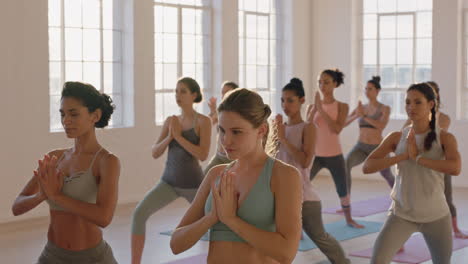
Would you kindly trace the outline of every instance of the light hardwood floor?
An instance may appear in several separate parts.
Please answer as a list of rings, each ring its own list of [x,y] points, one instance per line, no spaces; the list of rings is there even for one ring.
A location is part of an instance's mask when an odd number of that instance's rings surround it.
[[[5,264],[35,263],[46,242],[46,233],[48,222],[48,218],[37,219],[0,225],[0,263]],[[161,263],[202,253],[207,251],[208,242],[198,242],[193,248],[182,254],[175,256],[171,253],[169,246],[169,237],[160,235],[159,232],[169,230],[175,227],[188,206],[184,199],[179,199],[151,217],[147,224],[147,241],[145,249],[143,263]],[[112,223],[105,231],[105,238],[112,247],[115,255],[119,263],[130,263],[130,238],[131,215],[135,204],[119,205]],[[352,200],[357,201],[388,194],[390,190],[383,181],[376,182],[372,181],[354,180],[353,185]],[[314,184],[322,199],[323,207],[338,206],[338,200],[333,183],[330,177],[320,176],[314,180]],[[468,189],[454,189],[454,195],[455,205],[457,206],[459,217],[459,224],[464,229],[468,231]],[[376,237],[376,233],[341,242],[341,243],[347,253],[372,247]],[[305,252],[298,252],[294,264],[307,263],[328,263],[322,253],[318,249]],[[468,248],[464,248],[453,253],[452,264],[468,264]],[[385,212],[375,215],[358,219],[384,222],[386,217]],[[323,214],[325,223],[341,220],[342,216],[328,215]],[[360,264],[369,263],[369,259],[350,257],[353,264]],[[423,264],[433,263],[428,261]]]

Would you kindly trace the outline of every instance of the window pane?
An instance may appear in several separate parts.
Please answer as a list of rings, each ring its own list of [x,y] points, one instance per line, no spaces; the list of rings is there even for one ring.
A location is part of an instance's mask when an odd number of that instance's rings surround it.
[[[103,2],[103,28],[106,29],[120,29],[119,23],[116,23],[119,18],[119,16],[113,16],[114,12],[113,11],[115,7],[114,6],[114,1],[116,0],[102,0]]]
[[[154,43],[155,47],[155,61],[158,62],[163,62],[164,59],[163,58],[164,54],[163,49],[163,34],[155,34],[155,39]]]
[[[208,43],[204,41],[203,37],[197,35],[195,38],[195,45],[194,45],[196,49],[195,53],[196,55],[196,62],[198,63],[202,63],[205,61],[204,56],[204,49]]]
[[[257,83],[256,87],[259,88],[269,88],[268,81],[268,66],[257,66]]]
[[[397,68],[397,73],[398,85],[397,83],[398,88],[408,88],[409,86],[412,82],[412,65],[399,65]]]
[[[158,93],[155,93],[155,122],[158,124],[162,124],[164,121],[164,107],[163,98],[162,94]]]
[[[198,46],[199,43],[196,44],[194,35],[183,35],[182,43],[183,47],[182,49],[183,53],[183,59],[184,63],[194,63],[195,61],[196,55],[195,57],[196,52],[196,48],[201,49]]]
[[[413,30],[414,32],[413,23],[413,16],[411,15],[399,15],[397,18],[398,26],[397,30],[398,38],[413,38]]]
[[[178,23],[178,13],[177,8],[171,7],[164,7],[163,22],[163,31],[167,33],[177,33]]]
[[[257,54],[257,41],[254,39],[246,39],[246,56],[247,64],[256,64]]]
[[[244,65],[240,65],[239,70],[239,85],[240,87],[244,87],[246,88],[244,77],[245,77],[245,70],[246,66]]]
[[[66,60],[82,61],[82,30],[78,29],[65,29],[65,56]]]
[[[163,94],[164,106],[164,114],[166,117],[170,115],[176,115],[180,113],[180,110],[175,99],[175,93],[165,93]]]
[[[394,95],[395,92],[391,91],[381,91],[378,96],[378,100],[384,104],[390,106],[392,111],[391,116],[393,119],[396,107]]]
[[[113,62],[120,62],[121,60],[122,48],[122,39],[121,32],[113,30],[103,30],[104,46],[103,48],[104,52],[104,61]]]
[[[262,98],[265,104],[271,105],[271,95],[269,91],[260,91],[258,92],[259,94]]]
[[[246,88],[256,88],[257,82],[256,70],[256,66],[246,66]]]
[[[98,0],[85,0],[82,7],[83,13],[83,27],[88,28],[96,28],[96,29],[100,28],[100,1]]]
[[[270,52],[269,64],[272,65],[276,65],[277,63],[277,55],[276,57],[277,51],[277,40],[273,39],[269,40],[270,46],[269,50]]]
[[[397,4],[397,8],[399,12],[407,12],[416,11],[417,7],[417,0],[398,0]]]
[[[245,39],[241,38],[239,38],[239,44],[238,42],[239,50],[239,64],[245,64],[244,57],[244,51]],[[467,57],[468,59],[468,56]]]
[[[104,63],[104,92],[109,93],[122,93],[122,78],[121,74],[118,74],[122,71],[122,67],[120,63]]]
[[[83,80],[84,82],[92,84],[96,89],[100,90],[101,88],[101,83],[100,78],[101,74],[100,63],[98,62],[84,62],[83,67]]]
[[[257,11],[257,8],[256,7],[257,1],[249,0],[244,0],[243,5],[244,3],[244,9],[242,10],[247,11],[255,11],[253,12]]]
[[[60,26],[61,24],[61,15],[60,17],[61,11],[61,1],[59,0],[48,0],[48,22],[49,26]]]
[[[196,64],[196,74],[194,77],[195,79],[199,84],[202,90],[206,88],[207,79],[206,77],[207,73],[205,69],[206,65],[207,64]]]
[[[257,8],[258,12],[262,12],[266,13],[270,12],[270,0],[257,0]]]
[[[193,9],[183,8],[182,11],[182,32],[185,33],[195,34],[195,23],[196,25],[195,10]]]
[[[175,34],[164,34],[163,37],[163,46],[164,62],[171,63],[176,63],[177,61],[178,55],[177,57],[178,52],[178,48],[177,35]]]
[[[396,78],[395,66],[391,65],[381,65],[380,71],[381,81],[381,86],[384,88],[395,88],[396,84],[395,80]]]
[[[61,60],[61,33],[59,28],[49,28],[49,60],[51,60],[56,61]]]
[[[257,43],[257,64],[260,65],[268,65],[268,57],[269,53],[268,40],[258,40]]]
[[[49,65],[49,94],[52,95],[60,95],[61,93],[62,88],[61,77],[61,63],[59,62],[50,62]]]
[[[431,37],[432,35],[432,12],[420,12],[422,13],[417,13],[417,37]]]
[[[252,15],[246,15],[246,36],[249,38],[256,38],[257,36],[257,21],[256,16]]]
[[[164,88],[163,83],[164,75],[163,68],[163,64],[158,63],[156,64],[155,65],[155,88],[156,90],[160,90]]]
[[[177,64],[164,64],[163,70],[164,72],[164,89],[175,89],[176,87],[176,83],[178,78],[177,69]]]
[[[415,82],[423,82],[430,81],[431,79],[431,69],[429,65],[417,65],[416,67],[416,71]]]
[[[363,63],[366,64],[377,64],[377,41],[375,40],[364,40],[363,43]]]
[[[377,16],[373,14],[369,15],[364,15],[363,20],[363,24],[364,26],[363,31],[363,35],[365,39],[371,38],[373,39],[377,38]]]
[[[396,16],[379,16],[380,22],[380,26],[379,24],[380,30],[380,38],[396,38]]]
[[[412,39],[404,39],[400,40],[397,40],[397,63],[400,64],[412,64],[413,62],[413,43]]]
[[[86,29],[84,30],[83,31],[83,60],[88,61],[100,61],[100,45],[100,31],[98,30],[90,29]]]
[[[83,77],[82,68],[82,63],[80,62],[67,62],[65,65],[65,81],[82,81]]]
[[[395,12],[396,10],[396,0],[378,0],[378,11],[381,12]]]
[[[432,10],[432,4],[433,0],[417,0],[417,6],[418,10],[422,10],[420,11],[427,10]]]
[[[376,13],[377,11],[377,1],[375,0],[363,0],[363,5],[364,13]]]
[[[182,71],[183,69],[183,76],[195,77],[196,75],[196,73],[195,64],[183,64]]]
[[[161,6],[156,5],[154,8],[154,30],[159,33],[163,32],[163,22],[164,16],[163,9],[165,9]]]
[[[417,39],[416,52],[416,63],[419,64],[431,64],[432,62],[432,39]]]
[[[109,121],[109,125],[116,126],[121,126],[123,118],[122,117],[122,110],[123,105],[122,100],[122,95],[120,94],[110,94],[112,101],[113,99],[113,104],[114,104],[116,108],[115,108],[110,120]]]
[[[400,119],[404,120],[408,118],[406,113],[405,106],[406,92],[397,92],[396,94],[397,100],[397,104],[396,108],[395,117],[396,119]]]
[[[82,27],[82,0],[64,0],[64,5],[65,13],[64,17],[65,21],[65,26],[68,27]]]
[[[367,82],[367,81],[372,79],[372,76],[374,76],[378,75],[377,71],[377,67],[374,65],[364,65],[363,69],[363,81]]]
[[[257,19],[257,37],[259,38],[268,39],[268,34],[269,28],[268,21],[268,17],[264,16],[258,16]]]
[[[396,53],[396,49],[395,40],[381,40],[380,43],[380,52],[379,50],[380,62],[382,64],[395,64],[396,62],[395,58]]]

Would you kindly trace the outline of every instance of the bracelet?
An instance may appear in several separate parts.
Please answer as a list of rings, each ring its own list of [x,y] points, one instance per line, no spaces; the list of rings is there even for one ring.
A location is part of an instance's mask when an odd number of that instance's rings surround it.
[[[417,165],[418,163],[420,158],[422,158],[422,154],[420,154],[416,157],[415,161]]]

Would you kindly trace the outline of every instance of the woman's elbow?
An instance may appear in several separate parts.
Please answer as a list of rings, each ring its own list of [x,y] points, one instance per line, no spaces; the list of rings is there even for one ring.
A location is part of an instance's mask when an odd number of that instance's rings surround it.
[[[14,204],[11,209],[12,211],[12,213],[14,216],[18,216],[22,214],[23,212],[20,211],[19,208],[17,208]]]
[[[454,168],[449,174],[453,176],[459,176],[461,172],[461,168]]]
[[[277,260],[279,263],[284,264],[288,264],[292,263],[296,255],[297,251],[295,249],[294,251],[290,251],[286,252],[280,256],[279,257]]]
[[[180,246],[177,245],[177,243],[173,237],[172,237],[170,241],[170,246],[171,250],[174,255],[177,255],[183,252],[185,250],[182,250]]]
[[[99,221],[98,225],[102,228],[106,228],[111,223],[113,218],[113,214],[103,214],[103,215]]]
[[[366,163],[365,162],[362,168],[363,173],[366,174],[372,173],[374,172],[370,169],[368,164]]]

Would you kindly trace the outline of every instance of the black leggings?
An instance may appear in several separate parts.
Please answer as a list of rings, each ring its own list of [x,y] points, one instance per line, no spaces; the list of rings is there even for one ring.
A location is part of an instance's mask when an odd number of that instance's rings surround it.
[[[313,180],[319,171],[323,168],[327,168],[331,173],[335,184],[336,190],[340,198],[346,197],[348,193],[347,189],[346,180],[346,167],[344,158],[342,154],[331,157],[322,157],[316,156],[310,173],[310,180]]]

